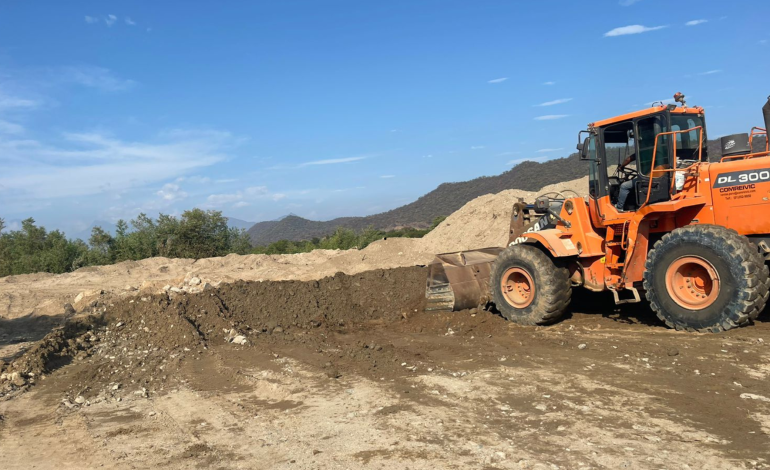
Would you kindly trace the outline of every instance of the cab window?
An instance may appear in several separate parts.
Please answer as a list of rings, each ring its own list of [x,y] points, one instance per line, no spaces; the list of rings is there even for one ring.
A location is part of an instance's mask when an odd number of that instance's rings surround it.
[[[637,123],[638,159],[640,172],[645,175],[649,175],[655,150],[656,138],[661,133],[668,132],[668,126],[664,115],[658,115],[640,119]],[[655,155],[655,169],[670,169],[669,144],[670,135],[665,135],[657,138],[657,155]]]
[[[706,153],[707,149],[704,125],[702,118],[695,115],[676,115],[672,113],[671,120],[671,127],[672,131],[686,130],[691,129],[689,132],[679,133],[676,134],[676,151],[677,161],[698,161],[700,142],[704,142],[702,153],[703,160],[708,160]],[[694,129],[701,126],[701,129]]]
[[[593,199],[598,197],[599,182],[597,150],[596,139],[596,135],[592,135],[587,139],[589,164],[589,194]]]

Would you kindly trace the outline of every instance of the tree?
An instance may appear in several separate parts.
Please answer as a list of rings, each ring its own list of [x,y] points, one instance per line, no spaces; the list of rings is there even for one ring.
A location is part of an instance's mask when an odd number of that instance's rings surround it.
[[[435,217],[429,230],[433,230],[434,229],[444,221],[448,217],[444,216],[439,216]]]
[[[115,241],[111,235],[100,227],[92,227],[92,232],[89,239],[90,251],[89,265],[102,265],[111,263],[114,259],[114,245]]]
[[[5,222],[3,218],[0,218],[0,233],[2,233],[2,232],[5,227]]]

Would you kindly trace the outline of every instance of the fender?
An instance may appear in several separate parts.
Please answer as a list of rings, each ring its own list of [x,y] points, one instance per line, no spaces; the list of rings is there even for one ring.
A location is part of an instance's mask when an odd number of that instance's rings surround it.
[[[526,232],[508,246],[523,243],[538,243],[548,250],[553,257],[561,257],[578,256],[578,252],[577,248],[571,239],[573,234],[556,229],[547,229],[535,232]]]

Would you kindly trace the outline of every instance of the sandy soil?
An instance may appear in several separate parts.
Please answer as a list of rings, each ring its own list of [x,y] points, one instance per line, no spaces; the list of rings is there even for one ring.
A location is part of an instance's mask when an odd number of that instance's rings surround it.
[[[541,328],[518,327],[488,312],[422,313],[422,290],[413,286],[426,272],[421,268],[406,268],[309,282],[242,283],[199,294],[122,301],[110,307],[104,315],[76,314],[67,341],[44,348],[53,368],[0,404],[0,442],[5,468],[398,468],[527,468],[531,469],[574,468],[769,468],[770,394],[768,389],[770,322],[717,335],[696,335],[666,330],[642,307],[615,309],[608,296],[578,296],[571,317],[553,326]],[[31,350],[20,359],[33,367],[43,352]],[[247,339],[244,345],[227,342],[232,328]]]
[[[497,245],[504,241],[515,191],[473,200],[424,240],[386,240],[361,251],[312,253],[292,256],[236,256],[198,261],[155,259],[55,276],[37,274],[0,279],[0,433],[2,468],[293,468],[310,469],[377,468],[587,469],[591,468],[696,469],[770,468],[770,348],[770,318],[766,312],[754,325],[718,335],[687,334],[666,329],[643,304],[615,307],[609,295],[576,293],[568,318],[550,327],[517,327],[490,312],[472,310],[447,314],[424,313],[425,267],[400,267],[427,263],[435,252]],[[185,286],[194,293],[163,291],[164,285]]]

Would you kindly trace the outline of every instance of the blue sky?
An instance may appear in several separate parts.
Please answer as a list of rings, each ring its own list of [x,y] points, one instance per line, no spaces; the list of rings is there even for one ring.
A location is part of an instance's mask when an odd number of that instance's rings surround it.
[[[76,233],[97,220],[129,219],[141,212],[178,214],[191,207],[222,210],[225,215],[252,221],[269,220],[290,212],[313,219],[381,212],[409,202],[445,182],[501,173],[522,160],[564,157],[574,149],[577,133],[589,122],[643,107],[683,91],[691,104],[706,106],[710,137],[744,131],[762,123],[760,108],[770,91],[770,1],[707,2],[691,0],[538,1],[444,0],[203,2],[199,1],[125,2],[99,1],[0,2],[0,217],[13,221],[31,216],[46,226]]]

